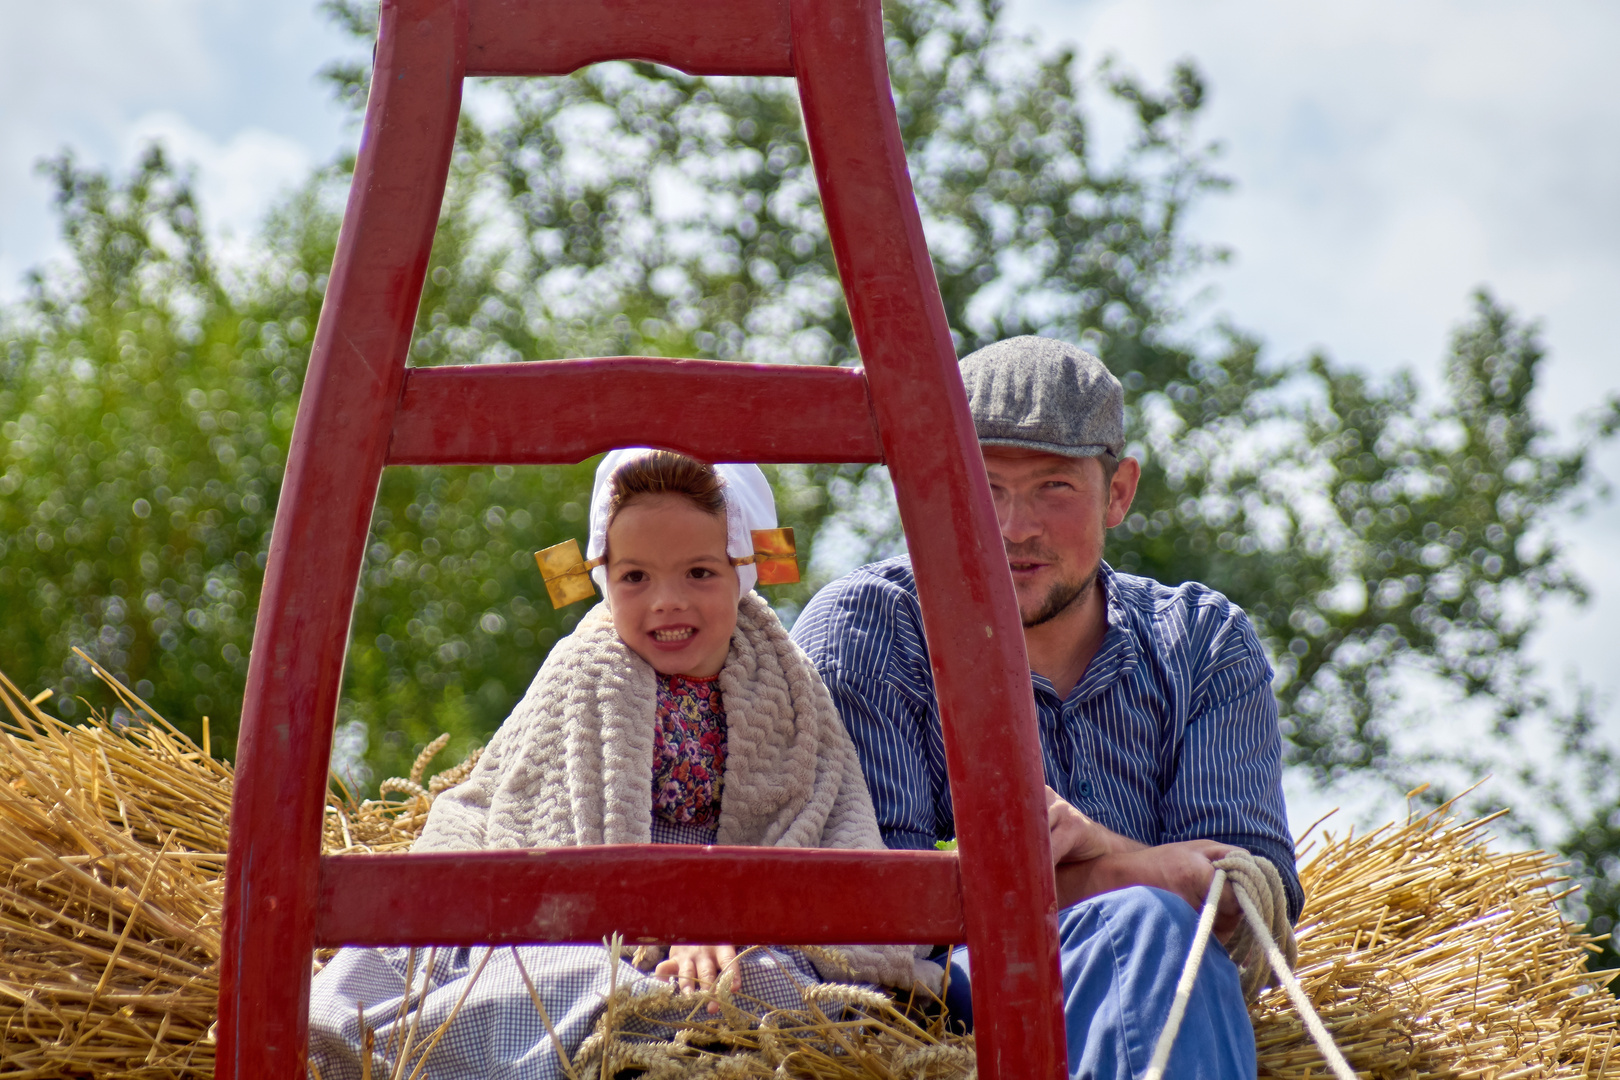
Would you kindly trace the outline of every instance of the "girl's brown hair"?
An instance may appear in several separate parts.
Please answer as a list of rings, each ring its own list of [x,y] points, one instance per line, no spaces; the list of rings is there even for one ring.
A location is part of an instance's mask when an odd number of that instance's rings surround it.
[[[711,465],[678,453],[659,450],[638,457],[620,466],[612,475],[612,490],[607,516],[610,523],[621,509],[639,497],[662,494],[680,495],[688,499],[701,510],[716,516],[725,516],[725,503],[722,480]]]

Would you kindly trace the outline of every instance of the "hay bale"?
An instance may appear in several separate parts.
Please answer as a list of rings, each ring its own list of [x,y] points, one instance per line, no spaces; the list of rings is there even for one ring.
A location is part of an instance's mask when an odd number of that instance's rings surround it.
[[[0,962],[0,1077],[11,1080],[81,1077],[149,1080],[213,1076],[212,1027],[217,1011],[221,903],[232,777],[229,765],[213,758],[98,668],[131,715],[149,720],[117,726],[101,715],[75,727],[48,716],[0,673],[0,773]],[[409,846],[426,814],[426,801],[413,799],[402,802],[368,803],[328,813],[328,849],[395,850]]]
[[[1328,835],[1301,870],[1307,901],[1297,927],[1300,981],[1352,1067],[1365,1077],[1477,1077],[1491,1079],[1620,1076],[1620,1003],[1605,989],[1614,972],[1590,972],[1585,965],[1595,940],[1565,920],[1557,907],[1560,863],[1547,852],[1500,852],[1489,847],[1487,827],[1496,816],[1460,823],[1447,815],[1451,805],[1357,837],[1353,830],[1340,841]],[[1271,989],[1252,1008],[1261,1076],[1291,1080],[1328,1075],[1281,989]]]
[[[3,1077],[113,1076],[136,1078],[211,1075],[219,945],[220,873],[223,869],[230,772],[171,730],[158,725],[116,732],[104,720],[73,728],[44,715],[4,680],[0,692],[9,715],[0,756],[0,859],[8,869],[0,887],[0,1020],[5,1030]]]
[[[0,857],[8,871],[0,885],[0,1080],[211,1078],[222,877],[232,773],[98,668],[138,724],[116,726],[103,717],[72,726],[45,715],[0,674],[0,785]],[[1620,1006],[1585,964],[1592,940],[1559,914],[1557,862],[1545,852],[1493,852],[1484,833],[1490,819],[1459,824],[1438,812],[1361,836],[1327,837],[1301,870],[1308,898],[1298,929],[1301,981],[1354,1068],[1369,1078],[1478,1078],[1620,1077]],[[654,1075],[926,1080],[971,1076],[968,1041],[884,1003],[819,1000],[760,1024],[697,1012],[657,1042],[606,1026],[581,1074],[607,1050],[626,1065],[643,1059]],[[385,782],[382,800],[335,798],[325,818],[324,847],[329,853],[406,849],[423,826],[433,796],[465,775],[472,761],[425,780],[426,769],[444,742],[436,739],[405,778]],[[1262,1078],[1326,1077],[1326,1068],[1279,990],[1263,994],[1253,1011]],[[648,1013],[655,1001],[615,1001],[612,1017]]]

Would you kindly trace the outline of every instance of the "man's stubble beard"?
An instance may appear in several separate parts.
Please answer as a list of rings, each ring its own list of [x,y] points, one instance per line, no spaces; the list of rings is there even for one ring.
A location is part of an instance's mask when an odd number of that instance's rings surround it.
[[[1021,615],[1023,627],[1027,629],[1039,626],[1056,618],[1084,599],[1095,584],[1099,567],[1095,565],[1081,581],[1062,581],[1054,583],[1033,615]]]
[[[1040,626],[1055,619],[1085,599],[1095,584],[1101,565],[1100,550],[1098,559],[1080,581],[1060,581],[1053,584],[1040,606],[1032,616],[1024,616],[1021,606],[1020,611],[1023,627],[1028,629]],[[1019,561],[1021,556],[1032,561],[1046,561],[1050,565],[1057,561],[1051,552],[1039,550],[1039,541],[1029,541],[1030,547],[1027,553],[1017,550],[1021,545],[1008,545],[1007,554],[1010,562]],[[1107,514],[1112,501],[1110,496],[1100,522],[1104,535],[1108,527]]]

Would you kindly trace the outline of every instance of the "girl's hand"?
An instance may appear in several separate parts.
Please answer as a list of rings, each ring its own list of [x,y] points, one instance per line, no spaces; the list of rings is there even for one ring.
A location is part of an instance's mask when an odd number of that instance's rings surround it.
[[[700,990],[712,990],[723,972],[736,962],[737,950],[729,945],[675,945],[670,947],[667,957],[654,968],[654,978],[676,983],[683,993],[691,993]],[[718,1012],[718,1005],[711,1003],[709,1012]]]

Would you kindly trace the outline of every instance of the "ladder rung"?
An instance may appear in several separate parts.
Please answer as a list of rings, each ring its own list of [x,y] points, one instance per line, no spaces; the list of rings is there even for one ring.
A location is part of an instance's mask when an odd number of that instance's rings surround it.
[[[883,460],[862,370],[642,357],[619,357],[409,369],[397,409],[388,456],[389,465],[576,463],[602,451],[621,446],[648,445],[677,450],[709,462],[874,462]]]
[[[476,0],[470,0],[466,75],[562,75],[592,63],[618,59],[646,60],[673,67],[694,75],[792,75],[789,5],[785,0]]]
[[[317,945],[458,945],[597,941],[617,931],[628,942],[765,944],[946,943],[964,941],[958,862],[955,853],[623,845],[543,850],[329,856],[322,859],[316,935]]]

